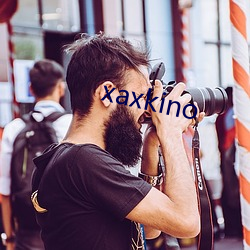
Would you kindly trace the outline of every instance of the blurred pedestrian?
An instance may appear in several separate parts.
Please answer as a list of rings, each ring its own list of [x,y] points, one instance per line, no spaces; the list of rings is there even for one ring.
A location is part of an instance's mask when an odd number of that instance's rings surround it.
[[[36,62],[29,72],[30,80],[30,89],[35,98],[36,102],[32,112],[22,118],[18,118],[10,122],[4,129],[2,140],[0,170],[1,170],[0,183],[0,192],[2,196],[2,215],[5,235],[2,238],[5,242],[7,250],[43,250],[44,246],[40,236],[40,228],[36,222],[32,208],[31,213],[29,207],[33,208],[32,204],[30,199],[31,191],[31,176],[33,169],[33,161],[32,163],[33,154],[38,154],[43,150],[45,145],[43,141],[38,139],[36,144],[29,143],[35,138],[43,138],[39,136],[50,137],[45,123],[49,124],[49,118],[55,114],[59,119],[54,119],[51,123],[51,132],[54,132],[59,141],[64,137],[71,121],[71,115],[65,113],[65,111],[59,103],[60,99],[65,93],[64,72],[62,67],[58,63],[45,59]],[[40,151],[33,152],[38,146]]]
[[[214,233],[215,239],[217,239],[224,236],[225,223],[224,222],[224,216],[223,214],[221,200],[223,185],[222,175],[220,165],[220,152],[218,146],[218,140],[215,122],[217,118],[217,115],[213,115],[211,116],[205,117],[199,127],[200,137],[201,159],[201,163],[203,170],[204,176],[206,180],[208,191],[210,198],[212,210],[213,219]]]
[[[216,126],[219,142],[219,148],[221,155],[221,170],[223,178],[222,203],[223,210],[225,219],[225,235],[229,237],[242,237],[242,229],[241,214],[240,201],[239,180],[237,174],[237,167],[235,153],[236,155],[235,138],[235,125],[233,103],[233,88],[230,86],[225,89],[228,96],[228,108],[227,112],[217,118],[216,122]]]

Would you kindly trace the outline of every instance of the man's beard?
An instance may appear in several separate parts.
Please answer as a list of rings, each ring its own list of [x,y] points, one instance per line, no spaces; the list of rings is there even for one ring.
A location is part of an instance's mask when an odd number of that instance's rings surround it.
[[[113,156],[125,165],[130,166],[135,166],[138,162],[140,158],[141,153],[142,141],[142,136],[136,124],[134,117],[130,111],[127,107],[122,105],[118,105],[116,110],[113,111],[109,119],[105,124],[104,139],[106,147],[106,151],[107,151]]]

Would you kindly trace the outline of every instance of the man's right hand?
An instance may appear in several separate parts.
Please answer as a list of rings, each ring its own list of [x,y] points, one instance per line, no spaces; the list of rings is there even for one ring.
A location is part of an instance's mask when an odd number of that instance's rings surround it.
[[[156,128],[159,139],[164,138],[170,135],[181,135],[183,131],[185,131],[192,122],[192,119],[185,118],[182,112],[184,107],[189,103],[191,99],[191,95],[187,93],[183,95],[182,94],[185,89],[185,83],[178,83],[173,89],[165,98],[163,108],[161,107],[162,102],[161,97],[163,93],[163,87],[161,81],[156,80],[154,90],[153,97],[159,97],[154,101],[154,105],[156,112],[151,111],[152,120]],[[178,106],[174,103],[170,106],[169,110],[169,114],[167,114],[170,99],[173,102],[178,102],[180,105],[180,111],[177,117],[177,111]],[[192,116],[191,112],[192,108],[191,106],[186,108],[186,115],[191,117]],[[161,108],[162,108],[162,113],[159,112]]]

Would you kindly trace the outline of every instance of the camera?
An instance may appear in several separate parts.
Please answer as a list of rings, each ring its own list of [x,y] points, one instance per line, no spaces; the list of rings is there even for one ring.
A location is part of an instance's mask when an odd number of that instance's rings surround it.
[[[205,112],[205,115],[208,116],[215,114],[220,114],[224,113],[227,109],[228,103],[228,97],[226,91],[222,88],[218,87],[214,89],[208,88],[186,88],[188,89],[183,92],[183,94],[188,93],[192,96],[192,99],[190,103],[196,102],[198,106],[200,112]],[[151,94],[153,93],[153,89],[155,80],[157,79],[162,81],[163,85],[164,92],[163,93],[162,98],[166,97],[172,90],[176,84],[176,82],[172,81],[167,84],[166,84],[161,80],[165,72],[165,67],[163,62],[156,64],[153,68],[150,74],[150,80],[152,84],[152,90]]]

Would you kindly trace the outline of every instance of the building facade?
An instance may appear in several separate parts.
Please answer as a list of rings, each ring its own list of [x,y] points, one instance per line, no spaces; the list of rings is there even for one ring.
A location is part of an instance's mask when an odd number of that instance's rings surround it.
[[[8,43],[8,32],[6,23],[0,23],[1,36],[0,61],[1,68],[0,85],[1,90],[12,95],[11,71],[15,72],[15,94],[19,103],[28,103],[32,101],[27,88],[27,78],[23,77],[23,73],[33,61],[43,58],[48,58],[56,60],[66,68],[69,58],[61,52],[61,46],[73,41],[77,33],[84,32],[91,34],[102,31],[108,34],[125,37],[135,43],[139,42],[151,49],[152,66],[158,62],[163,61],[167,69],[163,79],[166,82],[173,80],[184,81],[191,87],[208,87],[213,88],[219,86],[225,87],[233,85],[231,42],[229,8],[229,0],[206,0],[194,1],[188,0],[184,1],[170,0],[36,0],[23,0],[18,2],[18,9],[10,21],[13,28],[11,39],[15,48],[11,52]],[[10,114],[12,97],[6,99],[6,95],[0,98],[0,111],[5,110],[0,117],[0,126],[4,126],[12,118]],[[9,60],[10,53],[14,53],[15,63],[12,70]],[[67,95],[63,105],[70,109]],[[247,9],[246,13],[250,13],[250,2],[247,0]],[[28,110],[23,107],[22,112]],[[7,82],[10,82],[7,88]]]

